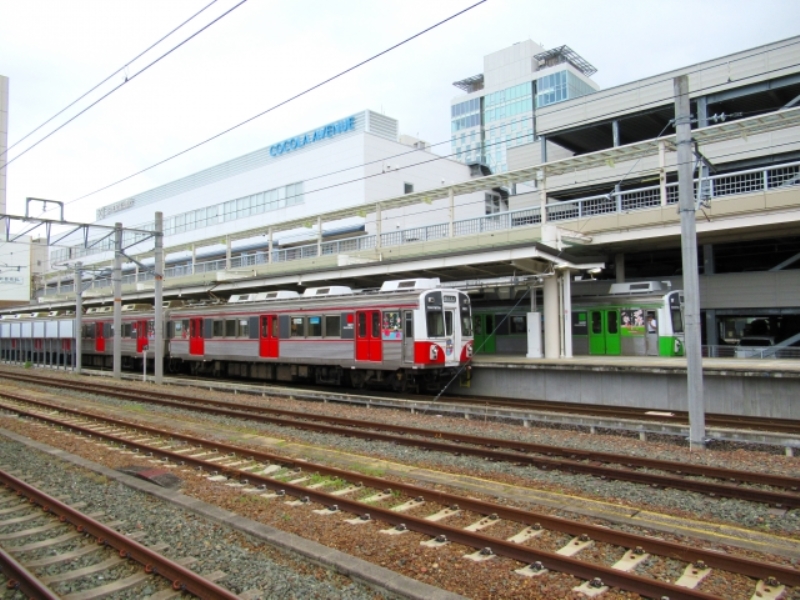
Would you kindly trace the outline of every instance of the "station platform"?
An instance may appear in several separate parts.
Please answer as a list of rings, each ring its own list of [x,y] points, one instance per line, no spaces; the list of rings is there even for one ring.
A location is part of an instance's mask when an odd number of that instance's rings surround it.
[[[459,387],[458,394],[470,395],[636,407],[654,410],[688,410],[686,358],[669,358],[642,356],[577,356],[573,358],[531,359],[518,355],[477,355],[472,362],[473,371],[469,387]],[[800,360],[769,359],[703,358],[705,411],[713,413],[790,419],[800,419]]]

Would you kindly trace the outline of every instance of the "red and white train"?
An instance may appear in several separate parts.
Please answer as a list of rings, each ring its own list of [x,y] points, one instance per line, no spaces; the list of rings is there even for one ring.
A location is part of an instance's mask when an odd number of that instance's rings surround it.
[[[174,305],[164,309],[164,353],[167,371],[217,376],[235,376],[267,381],[307,381],[324,384],[344,384],[359,388],[372,383],[403,389],[409,387],[432,388],[449,379],[472,357],[473,343],[470,297],[462,291],[440,287],[438,279],[410,279],[385,282],[379,291],[357,293],[344,286],[309,288],[301,295],[296,292],[276,291],[231,296],[227,303]],[[72,364],[69,349],[74,347],[71,318],[54,312],[7,316],[0,321],[0,357],[5,360],[61,365]],[[123,305],[121,335],[123,367],[140,369],[147,350],[152,361],[154,345],[154,318],[152,305]],[[82,318],[82,363],[87,366],[111,367],[113,358],[113,316],[111,307],[90,308]],[[67,333],[59,343],[40,340],[33,335],[34,330],[59,335],[59,322]],[[52,325],[36,327],[41,321]],[[25,321],[32,325],[23,329]]]

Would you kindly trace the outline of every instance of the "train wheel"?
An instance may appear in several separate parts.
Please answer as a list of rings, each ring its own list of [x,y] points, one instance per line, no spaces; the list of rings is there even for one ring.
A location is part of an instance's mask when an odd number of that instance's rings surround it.
[[[408,385],[408,381],[403,371],[399,370],[394,375],[391,386],[393,391],[401,393],[406,392]]]
[[[350,374],[350,383],[353,388],[358,389],[364,389],[366,382],[366,373],[362,371],[358,370],[351,370],[349,376]]]

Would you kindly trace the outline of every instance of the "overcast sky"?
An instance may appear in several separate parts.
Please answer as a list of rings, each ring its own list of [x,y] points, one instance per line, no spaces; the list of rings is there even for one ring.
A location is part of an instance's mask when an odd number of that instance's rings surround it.
[[[433,143],[449,140],[449,100],[460,93],[451,82],[482,72],[484,55],[529,38],[548,48],[567,44],[598,69],[594,79],[605,88],[796,35],[800,21],[799,0],[557,0],[490,0],[385,56],[186,155],[82,201],[74,200],[191,146],[258,113],[473,4],[475,0],[249,0],[8,167],[7,212],[23,215],[25,196],[67,201],[66,218],[73,221],[94,221],[95,209],[369,107],[399,120],[401,131]],[[211,1],[199,0],[0,0],[0,74],[9,77],[9,146],[21,138]],[[127,69],[128,77],[240,1],[218,0],[210,8]],[[126,78],[119,74],[72,110],[9,152],[9,159]],[[448,153],[449,143],[436,149]]]

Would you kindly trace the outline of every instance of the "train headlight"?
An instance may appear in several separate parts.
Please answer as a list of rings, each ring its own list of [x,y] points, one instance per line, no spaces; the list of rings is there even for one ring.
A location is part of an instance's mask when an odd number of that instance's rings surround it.
[[[473,346],[472,342],[467,343],[466,352],[466,356],[470,359],[473,355]]]
[[[435,345],[431,345],[430,348],[429,354],[430,360],[434,361],[438,359],[439,353],[439,347]]]

